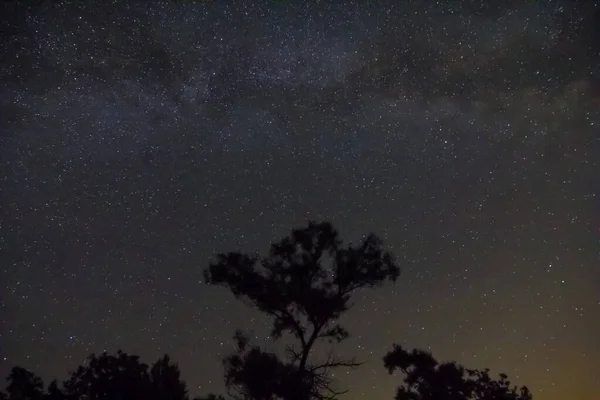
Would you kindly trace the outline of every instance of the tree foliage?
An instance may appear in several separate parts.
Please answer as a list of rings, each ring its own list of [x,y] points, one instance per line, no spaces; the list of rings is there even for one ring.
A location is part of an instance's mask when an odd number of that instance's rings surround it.
[[[57,380],[53,380],[48,386],[46,395],[44,396],[44,400],[64,400],[65,398],[63,391],[59,388]]]
[[[140,362],[138,357],[119,351],[116,356],[105,353],[99,356],[93,354],[89,356],[86,365],[78,368],[64,384],[64,390],[67,397],[75,399],[84,396],[91,400],[117,399],[132,398],[137,394],[145,397],[151,394],[149,377],[147,372],[148,366]]]
[[[271,245],[269,254],[265,257],[237,252],[218,255],[215,262],[211,263],[205,273],[207,283],[227,287],[236,297],[272,318],[272,338],[277,339],[288,333],[296,343],[287,347],[285,358],[265,351],[256,346],[251,346],[241,332],[236,333],[238,348],[236,353],[225,359],[225,379],[231,395],[239,399],[271,400],[278,399],[301,400],[334,398],[339,392],[334,389],[329,370],[340,367],[353,367],[360,365],[352,359],[336,357],[332,351],[324,360],[309,359],[316,343],[322,341],[340,343],[348,337],[350,333],[337,321],[351,306],[352,295],[361,289],[378,287],[386,281],[395,281],[399,275],[399,269],[390,252],[384,250],[381,239],[371,233],[356,245],[344,245],[330,222],[309,222],[308,228],[294,229],[290,235]]]
[[[193,400],[224,400],[226,399],[222,396],[220,395],[210,394],[205,397],[197,397]]]
[[[402,383],[397,391],[396,400],[531,400],[531,395],[527,387],[518,388],[512,385],[506,374],[500,374],[497,381],[490,377],[488,369],[483,370],[467,369],[453,362],[440,363],[429,353],[419,350],[407,351],[398,345],[394,345],[392,350],[384,358],[384,364],[391,375],[397,369],[404,375]]]
[[[63,384],[61,389],[55,379],[50,383],[45,393],[43,383],[41,379],[29,371],[20,367],[14,367],[7,379],[7,395],[0,391],[0,400],[79,400],[84,398],[88,400],[124,400],[135,399],[158,400],[188,400],[186,383],[181,379],[179,367],[171,361],[167,354],[154,363],[150,369],[146,364],[140,362],[139,357],[118,351],[116,355],[104,353],[99,356],[91,354],[84,365],[78,367]],[[217,398],[213,400],[223,400]]]
[[[154,363],[149,372],[150,386],[152,393],[152,398],[163,400],[181,400],[188,398],[187,384],[181,379],[181,374],[178,365],[172,363],[168,355],[165,355]]]
[[[6,380],[7,384],[6,391],[10,400],[34,400],[41,399],[43,395],[44,385],[42,379],[27,369],[20,367],[14,366]]]

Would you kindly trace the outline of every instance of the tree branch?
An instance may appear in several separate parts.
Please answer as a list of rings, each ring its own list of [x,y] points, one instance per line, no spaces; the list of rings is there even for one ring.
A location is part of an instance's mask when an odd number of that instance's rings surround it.
[[[323,325],[320,325],[315,322],[313,322],[314,329],[309,339],[303,347],[302,357],[299,367],[300,371],[305,371],[306,364],[310,351],[316,340],[319,336],[320,331]]]
[[[282,311],[288,318],[295,330],[303,346],[307,345],[306,344],[306,340],[304,334],[305,333],[299,321],[286,309],[282,310]]]
[[[295,350],[292,344],[291,346],[287,346],[285,350],[288,354],[290,354],[292,360],[292,364],[302,359],[302,353]]]
[[[365,363],[355,362],[353,358],[349,360],[342,360],[326,362],[322,364],[317,365],[309,369],[313,372],[323,369],[334,368],[338,367],[355,368],[360,366]]]

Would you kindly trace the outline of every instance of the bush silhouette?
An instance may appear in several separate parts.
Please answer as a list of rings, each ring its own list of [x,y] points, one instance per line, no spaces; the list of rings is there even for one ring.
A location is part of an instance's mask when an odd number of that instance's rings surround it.
[[[440,363],[429,353],[419,350],[407,351],[398,345],[394,345],[392,350],[384,358],[384,364],[390,374],[398,369],[403,375],[403,381],[397,391],[396,400],[531,400],[532,397],[527,387],[513,387],[505,374],[499,374],[500,380],[493,380],[489,375],[489,370],[482,370],[467,369],[460,365],[453,362]]]

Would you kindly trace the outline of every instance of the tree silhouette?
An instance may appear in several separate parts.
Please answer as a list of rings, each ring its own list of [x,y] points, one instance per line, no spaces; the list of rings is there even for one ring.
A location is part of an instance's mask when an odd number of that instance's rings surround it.
[[[153,398],[164,400],[178,400],[187,399],[187,390],[186,383],[181,380],[179,368],[177,364],[172,364],[168,355],[163,355],[152,367],[150,371],[150,380]]]
[[[395,344],[392,350],[384,358],[384,364],[391,375],[397,369],[401,371],[404,376],[402,385],[397,389],[396,400],[531,400],[532,397],[527,387],[518,388],[510,383],[505,374],[500,374],[500,380],[495,380],[490,377],[488,369],[482,371],[465,368],[453,362],[440,363],[434,359],[431,354],[420,350],[407,351],[400,346]]]
[[[8,384],[6,388],[9,400],[37,400],[42,398],[44,386],[42,379],[33,373],[23,367],[14,366],[6,380]]]
[[[138,356],[133,356],[118,350],[116,357],[105,353],[98,357],[94,354],[90,355],[85,366],[80,366],[64,384],[65,392],[69,398],[75,399],[84,396],[90,400],[119,399],[128,399],[136,396],[145,397],[149,396],[149,378],[147,372],[148,366],[140,362]]]
[[[341,393],[334,389],[330,371],[339,367],[353,367],[360,365],[355,360],[337,357],[332,351],[324,358],[316,360],[311,352],[317,342],[339,343],[348,337],[349,332],[336,321],[351,307],[352,296],[357,290],[381,286],[386,280],[395,281],[399,275],[399,269],[390,253],[382,249],[382,240],[370,233],[357,246],[343,245],[331,223],[309,222],[308,227],[293,230],[291,235],[272,244],[268,256],[263,257],[235,252],[218,255],[205,272],[206,283],[227,287],[236,297],[272,318],[272,337],[276,340],[286,333],[290,334],[295,343],[287,347],[285,357],[264,351],[256,346],[250,346],[247,338],[240,331],[236,332],[237,352],[225,359],[225,382],[232,397],[238,399],[267,400],[282,399],[291,400],[330,399]]]
[[[197,397],[193,399],[195,400],[225,400],[225,398],[223,396],[219,395],[210,394],[205,397]]]
[[[42,380],[31,372],[21,367],[14,367],[7,379],[7,394],[0,390],[0,400],[135,400],[139,399],[150,400],[188,400],[187,386],[180,376],[180,369],[176,363],[172,363],[169,356],[165,355],[156,361],[149,370],[146,364],[140,362],[137,356],[118,351],[115,356],[104,353],[99,356],[91,354],[83,365],[78,367],[63,384],[61,389],[55,379],[50,383],[45,393]],[[211,394],[206,397],[198,397],[193,400],[226,400],[222,397]]]
[[[43,398],[45,399],[43,400],[64,400],[66,396],[58,386],[57,380],[53,380],[48,386],[47,391]]]
[[[181,380],[178,365],[170,363],[170,358],[166,355],[159,359],[148,372],[148,365],[140,362],[139,357],[118,351],[116,357],[105,353],[98,357],[93,354],[89,356],[86,365],[78,368],[64,384],[64,391],[68,399],[79,399],[84,396],[89,400],[137,399],[142,398],[152,400],[188,400],[186,383]]]

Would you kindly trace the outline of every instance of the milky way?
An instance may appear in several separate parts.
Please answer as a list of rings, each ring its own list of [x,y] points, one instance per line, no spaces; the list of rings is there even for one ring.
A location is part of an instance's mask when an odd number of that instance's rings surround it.
[[[516,383],[529,385],[538,400],[591,399],[599,392],[600,276],[598,257],[598,128],[600,121],[600,3],[508,1],[503,9],[474,2],[396,2],[305,5],[293,2],[264,2],[234,7],[221,2],[130,4],[4,2],[2,6],[1,79],[0,194],[2,312],[0,373],[18,363],[48,378],[63,378],[90,353],[121,348],[151,361],[166,351],[179,362],[193,394],[223,391],[220,358],[232,350],[231,336],[238,326],[255,330],[257,341],[269,345],[265,320],[221,290],[203,285],[202,271],[216,251],[262,251],[273,240],[311,220],[330,220],[350,242],[370,230],[382,236],[404,269],[398,285],[363,296],[344,322],[353,336],[344,349],[368,363],[339,382],[350,389],[347,399],[392,399],[398,378],[388,376],[380,359],[394,342],[431,350],[436,357],[507,373]]]

